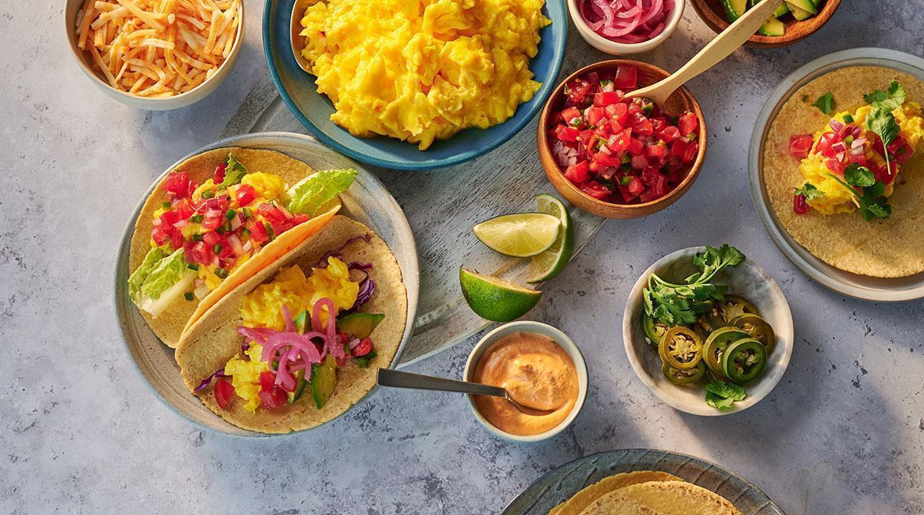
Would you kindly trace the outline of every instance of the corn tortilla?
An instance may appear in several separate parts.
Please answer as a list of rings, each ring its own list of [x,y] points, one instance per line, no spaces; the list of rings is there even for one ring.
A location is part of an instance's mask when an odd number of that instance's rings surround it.
[[[266,245],[257,253],[223,280],[219,287],[200,300],[187,301],[181,298],[172,303],[156,319],[145,311],[140,312],[155,333],[168,347],[175,348],[185,328],[189,327],[211,306],[230,291],[301,243],[328,222],[340,207],[339,201],[335,201],[310,220],[294,227]],[[265,172],[280,176],[291,186],[316,172],[306,164],[276,151],[238,148],[215,149],[195,156],[178,165],[175,170],[188,172],[190,178],[199,185],[212,177],[217,166],[227,160],[229,154],[233,154],[250,172]],[[163,181],[157,185],[139,213],[132,238],[129,259],[129,269],[133,272],[143,261],[145,256],[150,249],[151,231],[153,227],[153,213],[161,207],[165,193]]]
[[[572,497],[551,510],[548,515],[579,515],[596,500],[609,493],[629,485],[653,481],[681,481],[683,480],[666,472],[652,471],[634,471],[636,472],[621,473],[605,478],[598,482],[583,489]]]
[[[892,216],[885,220],[867,221],[858,213],[825,216],[813,210],[803,216],[793,212],[793,190],[804,183],[799,167],[799,160],[789,155],[789,138],[796,134],[813,134],[829,123],[830,117],[811,104],[826,92],[833,93],[837,111],[853,110],[865,104],[862,96],[876,89],[886,89],[892,80],[897,80],[905,87],[909,101],[924,102],[924,83],[910,75],[888,68],[864,66],[839,69],[817,78],[796,91],[782,107],[770,127],[763,151],[762,172],[772,207],[781,224],[794,240],[817,258],[839,269],[859,275],[882,278],[900,278],[924,272],[924,187],[924,153],[921,149],[902,167],[901,174],[907,182],[897,185],[889,201],[893,208]]]
[[[582,515],[601,515],[611,513],[607,508],[612,505],[619,506],[632,501],[663,515],[742,515],[740,511],[726,499],[711,491],[693,484],[679,481],[653,481],[626,486],[600,498],[584,511]]]
[[[242,399],[235,397],[225,410],[218,406],[211,387],[196,393],[207,407],[230,423],[244,429],[266,433],[284,433],[312,428],[334,419],[364,397],[375,384],[378,369],[390,366],[402,339],[407,321],[407,295],[398,263],[385,242],[364,225],[339,214],[330,223],[292,252],[258,273],[218,302],[183,335],[176,350],[176,358],[186,385],[192,391],[204,379],[223,367],[230,358],[238,354],[243,340],[236,332],[242,321],[240,311],[242,298],[259,285],[272,280],[281,268],[299,265],[307,273],[329,251],[335,250],[351,239],[368,234],[373,235],[370,242],[357,241],[350,244],[340,253],[346,263],[354,261],[374,264],[369,273],[376,284],[376,291],[369,302],[363,305],[361,311],[384,314],[385,318],[371,334],[377,355],[366,369],[360,368],[351,361],[337,370],[338,381],[332,396],[321,410],[315,407],[309,394],[303,395],[300,400],[274,411],[259,410],[255,414],[245,410]]]

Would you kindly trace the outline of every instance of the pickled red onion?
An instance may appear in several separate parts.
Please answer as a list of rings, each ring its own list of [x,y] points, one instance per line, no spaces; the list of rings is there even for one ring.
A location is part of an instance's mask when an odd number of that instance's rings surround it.
[[[655,38],[663,32],[668,18],[675,6],[675,0],[577,0],[578,11],[591,30],[604,37],[618,43],[639,43]]]

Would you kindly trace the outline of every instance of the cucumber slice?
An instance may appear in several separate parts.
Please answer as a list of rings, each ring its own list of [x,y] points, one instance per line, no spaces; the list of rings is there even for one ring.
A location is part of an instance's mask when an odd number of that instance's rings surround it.
[[[354,313],[345,316],[337,321],[337,329],[338,333],[346,333],[361,339],[369,337],[378,324],[385,318],[385,314],[359,313]]]
[[[760,35],[775,37],[776,36],[781,36],[785,34],[785,26],[782,21],[774,17],[769,19],[765,23],[759,30]]]
[[[796,9],[800,9],[804,11],[808,12],[812,15],[817,15],[817,9],[815,3],[811,0],[786,0],[786,3],[789,4],[795,15]]]
[[[721,0],[729,23],[732,23],[742,16],[745,12],[747,8],[747,0]]]
[[[324,362],[320,364],[312,364],[311,389],[312,397],[317,408],[322,409],[330,398],[336,386],[337,380],[336,362],[332,355],[328,354]]]

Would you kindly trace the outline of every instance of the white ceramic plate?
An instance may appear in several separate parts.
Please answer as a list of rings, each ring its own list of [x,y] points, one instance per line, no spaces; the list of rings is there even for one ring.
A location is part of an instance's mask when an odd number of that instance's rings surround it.
[[[666,280],[681,280],[696,272],[691,260],[695,254],[704,251],[705,247],[694,247],[675,252],[656,262],[642,274],[629,295],[623,318],[623,334],[625,349],[632,368],[644,384],[660,399],[674,408],[687,413],[704,416],[720,416],[742,411],[758,403],[779,383],[789,364],[793,348],[794,334],[792,315],[787,301],[781,289],[768,273],[749,258],[736,268],[724,271],[717,275],[713,282],[728,285],[728,293],[742,296],[754,303],[763,318],[773,327],[777,341],[763,374],[756,382],[745,386],[748,396],[744,401],[735,403],[732,410],[720,411],[705,404],[703,387],[699,385],[689,386],[673,385],[661,372],[662,362],[655,348],[646,341],[642,323],[644,311],[642,291],[647,285],[649,276],[654,273]]]
[[[126,226],[115,271],[115,307],[126,348],[140,375],[158,398],[175,412],[202,427],[235,436],[272,436],[241,429],[228,423],[205,407],[198,398],[190,394],[183,381],[172,349],[167,347],[158,339],[130,300],[127,289],[129,250],[136,219],[145,201],[164,176],[189,157],[217,148],[234,146],[278,151],[304,162],[316,170],[353,168],[359,171],[354,183],[347,192],[341,195],[343,208],[340,212],[368,226],[389,245],[400,266],[408,298],[407,321],[402,339],[390,368],[396,368],[411,334],[416,314],[419,289],[419,273],[416,245],[404,212],[378,179],[355,162],[325,147],[312,138],[298,134],[269,132],[251,134],[224,139],[194,152],[178,161],[157,178],[141,200]]]
[[[873,66],[891,68],[911,75],[924,81],[924,59],[897,51],[874,48],[859,48],[832,53],[815,60],[800,68],[782,82],[772,94],[760,114],[751,140],[749,160],[749,180],[753,203],[760,219],[773,241],[788,259],[807,275],[827,288],[849,296],[872,301],[904,301],[924,298],[924,273],[903,278],[891,279],[873,278],[842,271],[818,259],[793,240],[779,221],[772,207],[764,182],[762,167],[764,144],[772,122],[781,108],[797,90],[818,77],[841,68],[856,66]]]

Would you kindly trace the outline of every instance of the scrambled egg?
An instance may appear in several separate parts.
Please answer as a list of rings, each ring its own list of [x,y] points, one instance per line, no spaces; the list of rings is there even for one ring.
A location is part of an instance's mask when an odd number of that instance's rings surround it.
[[[337,109],[330,119],[359,137],[385,135],[416,143],[424,151],[437,139],[444,139],[467,127],[486,128],[503,122],[513,115],[519,103],[529,101],[540,87],[529,70],[529,60],[536,55],[540,29],[552,22],[539,12],[545,0],[328,0],[310,5],[301,23],[307,46],[302,51],[317,79],[318,91],[331,99]]]
[[[285,198],[288,187],[284,179],[276,175],[260,172],[246,174],[241,181],[241,184],[253,187],[255,191],[255,201],[251,204],[254,206],[273,200]]]
[[[235,356],[227,362],[224,369],[224,373],[231,376],[236,395],[246,401],[244,408],[253,413],[260,405],[260,399],[258,394],[261,388],[259,378],[261,373],[269,370],[268,363],[261,361],[263,349],[261,345],[251,342],[250,346],[245,353],[250,360]]]
[[[306,278],[301,268],[296,265],[282,270],[272,282],[259,286],[243,298],[241,310],[244,325],[250,327],[267,327],[280,331],[285,328],[285,322],[281,312],[282,305],[286,305],[294,316],[305,310],[311,311],[316,303],[322,298],[331,298],[337,311],[349,309],[355,304],[359,289],[359,284],[351,280],[347,265],[342,261],[334,257],[329,257],[327,269],[314,268],[310,277]]]
[[[856,209],[852,196],[847,190],[828,175],[830,170],[825,163],[827,159],[819,153],[815,153],[815,149],[822,135],[831,130],[826,126],[825,129],[815,133],[812,151],[800,164],[800,170],[805,180],[815,186],[822,192],[823,196],[807,201],[812,208],[826,215],[832,215],[842,213],[853,213]],[[914,102],[906,102],[901,109],[894,110],[893,114],[901,129],[900,135],[912,148],[916,148],[924,135],[924,118],[922,118],[921,106]],[[853,116],[854,122],[848,125],[859,126],[864,133],[869,130],[865,122],[873,108],[868,105],[858,108]],[[884,156],[874,150],[868,141],[865,145],[866,158],[871,165],[884,166],[885,162]],[[836,114],[833,118],[843,123],[848,111]],[[890,184],[885,186],[885,195],[889,196],[893,193],[894,185]]]

